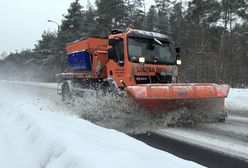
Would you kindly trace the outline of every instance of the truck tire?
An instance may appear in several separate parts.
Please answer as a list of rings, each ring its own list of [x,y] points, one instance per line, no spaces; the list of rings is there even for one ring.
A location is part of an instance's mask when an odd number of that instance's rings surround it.
[[[73,100],[72,97],[72,91],[71,82],[69,81],[64,81],[62,87],[62,100],[66,102],[67,103],[71,102]]]

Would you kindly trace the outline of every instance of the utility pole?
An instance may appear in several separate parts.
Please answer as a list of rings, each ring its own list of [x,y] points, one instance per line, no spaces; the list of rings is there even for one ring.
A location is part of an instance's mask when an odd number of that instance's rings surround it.
[[[59,31],[60,27],[58,23],[52,20],[47,20],[48,22],[55,23],[57,26],[57,34]]]

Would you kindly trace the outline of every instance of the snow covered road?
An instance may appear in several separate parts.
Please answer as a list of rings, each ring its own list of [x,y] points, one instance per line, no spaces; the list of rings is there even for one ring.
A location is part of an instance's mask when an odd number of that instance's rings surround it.
[[[75,115],[69,114],[70,109],[61,102],[60,98],[56,93],[56,85],[52,84],[39,84],[39,86],[31,83],[27,85],[23,85],[17,82],[0,82],[0,168],[7,168],[76,168],[85,167],[90,168],[109,167],[140,167],[144,168],[157,167],[202,167],[194,162],[184,160],[165,152],[153,148],[122,133],[110,129],[106,129],[95,125],[89,122],[79,118]]]
[[[248,89],[231,89],[228,97],[226,100],[225,105],[228,117],[224,123],[203,123],[196,126],[184,128],[174,128],[160,129],[153,132],[161,135],[165,135],[174,139],[179,140],[191,144],[203,147],[208,149],[226,154],[234,157],[241,158],[248,163],[248,102],[247,104],[248,96]]]

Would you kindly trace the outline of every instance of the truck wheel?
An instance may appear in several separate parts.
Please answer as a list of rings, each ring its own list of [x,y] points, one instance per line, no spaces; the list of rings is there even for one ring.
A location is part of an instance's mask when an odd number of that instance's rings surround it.
[[[68,81],[65,81],[62,86],[62,100],[68,103],[72,101],[73,100],[72,97],[71,87]]]

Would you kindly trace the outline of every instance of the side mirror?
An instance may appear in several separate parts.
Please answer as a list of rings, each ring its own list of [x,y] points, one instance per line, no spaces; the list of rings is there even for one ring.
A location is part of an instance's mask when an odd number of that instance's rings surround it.
[[[182,57],[181,56],[180,52],[181,54],[181,48],[177,46],[176,48],[175,46],[176,56],[178,58]]]
[[[175,47],[176,52],[178,55],[181,51],[181,48],[179,47]]]
[[[110,59],[117,60],[115,59],[116,57],[116,52],[113,48],[109,48],[108,51],[108,58]]]
[[[119,61],[117,62],[119,66],[124,66],[124,61]]]

